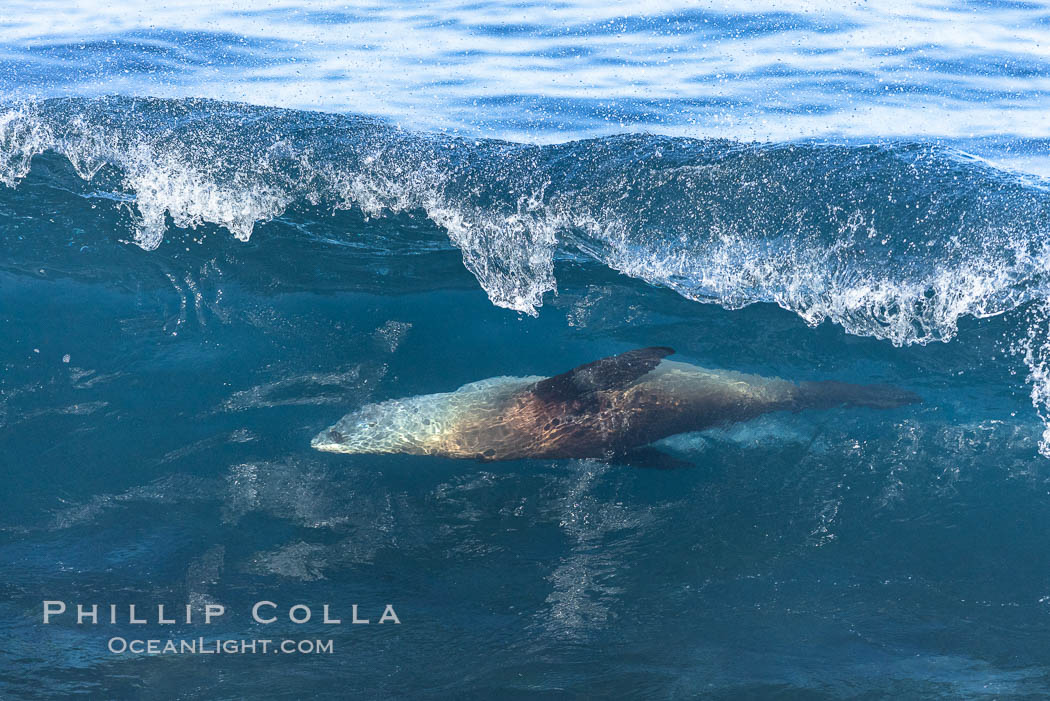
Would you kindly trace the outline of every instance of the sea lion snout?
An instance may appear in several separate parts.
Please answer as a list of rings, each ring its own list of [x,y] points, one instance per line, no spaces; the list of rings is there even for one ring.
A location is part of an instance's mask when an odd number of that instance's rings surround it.
[[[311,441],[311,447],[322,451],[335,452],[339,452],[339,446],[345,443],[347,437],[342,432],[334,428],[329,428],[317,434]]]

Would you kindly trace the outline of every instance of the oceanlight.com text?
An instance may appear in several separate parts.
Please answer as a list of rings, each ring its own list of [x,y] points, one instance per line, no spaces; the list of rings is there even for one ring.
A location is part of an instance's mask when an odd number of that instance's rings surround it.
[[[111,653],[120,655],[217,654],[282,654],[287,655],[332,654],[334,650],[334,641],[330,639],[283,639],[279,640],[267,639],[128,639],[118,636],[108,639],[107,648]]]

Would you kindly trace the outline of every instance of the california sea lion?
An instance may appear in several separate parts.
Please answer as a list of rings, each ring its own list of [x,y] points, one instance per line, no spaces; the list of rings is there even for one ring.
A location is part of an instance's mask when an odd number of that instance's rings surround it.
[[[425,395],[370,404],[346,416],[314,438],[311,446],[323,451],[349,453],[402,453],[495,461],[528,458],[598,458],[650,463],[655,455],[646,445],[671,435],[749,419],[768,412],[851,406],[891,408],[922,401],[916,394],[893,387],[824,381],[799,383],[723,370],[712,370],[664,359],[675,351],[666,347],[649,347],[607,357],[552,377],[497,377],[468,384],[453,392]]]

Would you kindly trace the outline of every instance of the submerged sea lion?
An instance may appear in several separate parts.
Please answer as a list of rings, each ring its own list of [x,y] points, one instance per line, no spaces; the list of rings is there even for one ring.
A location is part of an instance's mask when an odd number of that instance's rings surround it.
[[[648,444],[671,435],[746,420],[768,412],[851,406],[891,408],[922,401],[916,394],[890,386],[860,385],[829,381],[794,383],[786,380],[705,368],[664,359],[675,351],[667,347],[648,347],[605,358],[552,377],[497,377],[468,384],[453,392],[418,396],[366,405],[315,436],[311,446],[324,451],[355,454],[402,453],[495,461],[528,458],[601,458],[627,462],[661,462]]]

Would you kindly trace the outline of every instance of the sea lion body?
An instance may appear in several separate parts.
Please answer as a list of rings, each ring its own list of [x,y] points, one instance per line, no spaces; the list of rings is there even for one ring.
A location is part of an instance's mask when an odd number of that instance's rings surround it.
[[[600,360],[553,377],[499,377],[468,384],[453,392],[412,397],[369,405],[348,415],[313,439],[312,445],[319,450],[348,453],[405,453],[491,461],[530,458],[607,458],[623,456],[667,436],[742,421],[773,411],[828,407],[842,404],[889,408],[919,400],[915,395],[895,388],[828,382],[794,383],[786,380],[706,368],[663,359],[673,351],[668,348],[644,348]]]

